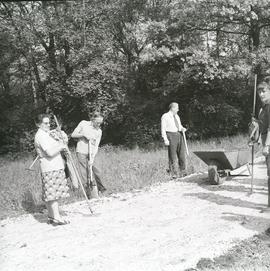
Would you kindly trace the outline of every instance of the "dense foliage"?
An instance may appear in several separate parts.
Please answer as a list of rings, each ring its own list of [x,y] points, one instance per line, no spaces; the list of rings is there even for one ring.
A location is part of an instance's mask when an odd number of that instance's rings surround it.
[[[211,136],[231,135],[246,129],[252,109],[252,92],[255,71],[260,77],[267,72],[270,56],[269,52],[270,2],[265,0],[97,0],[84,0],[80,1],[39,1],[5,2],[0,3],[0,14],[1,18],[0,33],[0,151],[31,149],[34,129],[34,116],[39,112],[53,112],[63,119],[65,129],[70,132],[82,118],[87,118],[88,114],[98,110],[104,113],[105,117],[103,143],[139,145],[145,146],[160,139],[160,117],[171,101],[177,101],[180,105],[180,114],[185,125],[189,127],[188,137],[200,138]]]

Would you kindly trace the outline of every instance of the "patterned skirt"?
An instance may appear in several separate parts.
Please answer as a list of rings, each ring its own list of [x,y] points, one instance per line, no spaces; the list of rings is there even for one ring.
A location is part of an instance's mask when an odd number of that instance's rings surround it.
[[[64,169],[60,169],[60,170],[51,171],[49,172],[45,172],[41,173],[42,183],[42,200],[46,202],[48,201],[57,200],[61,198],[64,198],[69,197],[69,191],[68,193],[69,188],[67,182],[65,174]]]

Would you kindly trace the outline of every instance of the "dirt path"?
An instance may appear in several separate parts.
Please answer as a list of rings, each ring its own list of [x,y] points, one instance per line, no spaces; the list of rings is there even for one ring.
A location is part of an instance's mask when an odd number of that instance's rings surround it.
[[[46,214],[25,215],[17,218],[7,219],[0,222],[0,269],[4,271],[62,270],[121,271],[153,270],[158,271],[183,270],[195,266],[201,258],[212,258],[223,254],[239,242],[265,230],[269,224],[269,214],[259,212],[265,206],[267,198],[266,181],[266,170],[263,162],[257,161],[255,173],[257,178],[254,194],[248,196],[250,179],[246,177],[236,177],[220,186],[210,186],[205,184],[205,175],[201,174],[185,178],[183,181],[164,183],[136,193],[117,194],[109,198],[104,198],[98,201],[91,201],[97,216],[89,216],[86,202],[80,202],[62,207],[72,224],[60,227],[46,225]]]

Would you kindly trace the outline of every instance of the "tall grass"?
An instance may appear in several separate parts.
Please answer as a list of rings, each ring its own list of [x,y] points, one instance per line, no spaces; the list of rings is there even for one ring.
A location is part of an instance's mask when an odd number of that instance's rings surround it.
[[[118,147],[104,146],[100,150],[96,160],[96,164],[102,172],[103,182],[107,189],[106,194],[135,190],[156,183],[169,181],[169,177],[166,171],[168,167],[167,151],[165,148],[156,150],[148,151],[137,149],[129,150]],[[34,167],[35,171],[29,171],[25,169],[31,164],[33,158],[30,154],[14,160],[7,157],[0,157],[0,218],[8,215],[12,215],[20,211],[36,211],[44,207],[41,198],[41,187],[40,174],[38,170],[38,163]],[[190,173],[207,170],[207,166],[191,152],[196,150],[217,149],[223,148],[228,150],[240,148],[247,148],[247,138],[242,135],[237,136],[205,141],[197,141],[189,142],[189,146],[191,154],[188,159],[188,164],[187,173]],[[82,199],[82,194],[78,191],[71,191],[71,196],[70,200]]]

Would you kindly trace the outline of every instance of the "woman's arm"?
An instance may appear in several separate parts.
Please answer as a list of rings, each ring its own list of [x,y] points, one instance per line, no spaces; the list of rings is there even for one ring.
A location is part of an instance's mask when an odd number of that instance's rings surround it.
[[[52,157],[56,156],[57,155],[62,151],[66,149],[66,146],[63,144],[61,143],[56,146],[53,146],[43,151],[45,152],[47,156]]]
[[[49,157],[53,157],[59,154],[61,151],[66,149],[66,144],[63,144],[65,143],[58,141],[54,141],[56,142],[52,143],[51,140],[48,140],[50,136],[51,135],[45,134],[41,135],[40,134],[38,138],[35,138],[35,144],[38,154],[41,150],[42,152],[42,153]],[[41,157],[44,157],[44,155],[41,155]]]

